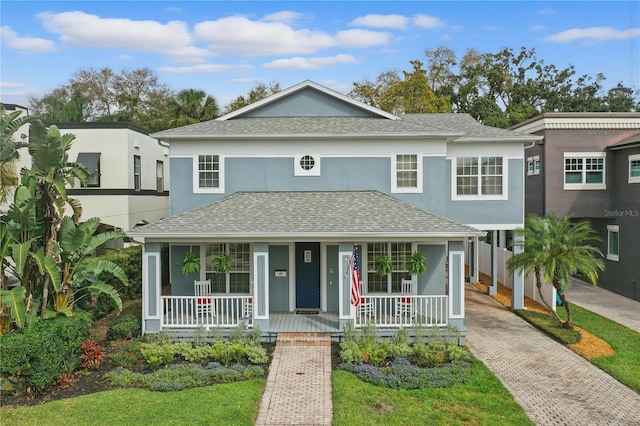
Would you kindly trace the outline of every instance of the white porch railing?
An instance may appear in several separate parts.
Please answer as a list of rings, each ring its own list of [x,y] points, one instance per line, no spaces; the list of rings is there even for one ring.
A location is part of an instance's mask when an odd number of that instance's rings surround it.
[[[448,323],[448,296],[444,295],[433,296],[419,295],[378,295],[366,294],[363,298],[364,303],[355,309],[355,327],[361,327],[365,325],[371,325],[377,327],[407,327],[419,325],[430,327],[446,327]]]
[[[252,296],[247,295],[239,296],[218,296],[213,295],[209,296],[161,296],[162,309],[161,328],[168,328],[215,327],[226,328],[240,326],[253,327],[252,306]],[[202,309],[201,303],[209,303],[209,309]]]

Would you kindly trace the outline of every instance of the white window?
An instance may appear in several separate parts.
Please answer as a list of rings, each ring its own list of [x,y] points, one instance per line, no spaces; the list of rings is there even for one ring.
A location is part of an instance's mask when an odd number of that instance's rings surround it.
[[[156,166],[156,186],[157,192],[164,192],[164,165],[162,161],[157,161]]]
[[[506,177],[506,164],[502,157],[458,157],[454,159],[455,168],[453,168],[452,185],[453,199],[490,199],[495,200],[506,199],[507,195],[505,175]]]
[[[229,243],[227,244],[209,244],[206,249],[205,264],[205,278],[211,280],[212,290],[213,293],[233,294],[250,294],[250,270],[251,260],[250,245],[246,243]],[[220,253],[225,253],[230,255],[231,259],[231,268],[229,272],[223,273],[213,271],[213,258]]]
[[[397,193],[418,193],[422,192],[422,175],[421,158],[416,154],[396,154],[392,159],[392,192]]]
[[[533,156],[527,158],[527,174],[528,176],[535,175],[539,175],[540,173],[540,160],[539,156]]]
[[[411,279],[411,276],[406,269],[406,260],[412,253],[412,243],[368,243],[366,257],[367,261],[366,265],[367,271],[367,290],[371,293],[399,293],[401,290],[401,283],[402,279]],[[381,255],[386,255],[392,263],[392,273],[384,276],[377,274],[375,266],[376,260]]]
[[[140,191],[141,189],[141,160],[140,156],[135,155],[137,156],[134,156],[134,190],[136,191]]]
[[[640,183],[640,154],[629,155],[629,178],[628,183]]]
[[[571,190],[606,189],[605,176],[606,153],[573,153],[569,152],[564,154],[564,190]]]
[[[619,260],[619,225],[607,225],[607,247],[608,245],[607,254],[607,259],[617,261]]]
[[[194,157],[194,177],[194,193],[220,193],[224,192],[223,178],[224,174],[223,167],[223,159],[218,155],[205,154],[207,155],[199,155]]]
[[[303,154],[305,155],[294,155],[294,176],[320,176],[320,155]]]

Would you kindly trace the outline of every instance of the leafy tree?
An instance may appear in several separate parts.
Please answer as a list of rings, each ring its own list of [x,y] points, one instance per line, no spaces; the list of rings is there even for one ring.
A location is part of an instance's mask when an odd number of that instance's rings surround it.
[[[22,126],[33,121],[35,117],[29,116],[20,116],[22,111],[16,111],[8,113],[2,107],[0,127],[1,132],[0,147],[0,204],[4,204],[8,199],[12,191],[17,185],[19,180],[19,176],[15,166],[19,158],[19,149],[23,148],[28,146],[26,142],[15,140],[14,135]]]
[[[515,255],[508,261],[507,265],[510,271],[521,268],[526,272],[534,272],[538,289],[541,287],[542,275],[545,282],[553,285],[557,292],[567,313],[567,320],[563,322],[556,316],[565,328],[573,328],[571,309],[565,293],[571,275],[579,273],[585,276],[595,285],[599,274],[604,268],[601,251],[590,244],[600,240],[596,233],[591,227],[588,221],[572,221],[570,217],[558,219],[553,215],[549,214],[542,218],[534,215],[527,218],[524,229],[516,230],[516,234],[523,236],[524,240],[516,240],[513,246],[520,247],[524,250]],[[549,307],[547,301],[542,301]]]
[[[360,83],[354,83],[354,89],[349,93],[352,97],[393,114],[418,113],[435,113],[451,111],[450,101],[446,98],[436,96],[431,87],[421,61],[415,60],[410,62],[413,68],[411,72],[402,71],[402,76],[392,71],[385,72],[378,76],[375,82],[369,81],[364,81]]]
[[[224,113],[226,114],[244,107],[281,91],[280,83],[273,82],[268,86],[263,83],[259,83],[251,89],[247,95],[241,96],[238,97],[227,105]]]
[[[217,117],[219,112],[216,100],[211,96],[207,96],[205,92],[201,90],[190,89],[186,89],[181,91],[173,98],[169,102],[169,106],[171,113],[171,117],[169,121],[170,127],[177,127],[196,123],[211,120]]]

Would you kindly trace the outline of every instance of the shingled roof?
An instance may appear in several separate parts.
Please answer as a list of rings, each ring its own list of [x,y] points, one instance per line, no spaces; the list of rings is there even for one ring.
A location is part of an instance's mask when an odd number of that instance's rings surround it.
[[[130,236],[169,240],[180,238],[202,239],[225,238],[253,238],[257,240],[272,240],[277,238],[299,240],[336,238],[336,240],[358,238],[368,239],[381,238],[399,238],[416,240],[427,238],[456,238],[485,235],[483,232],[403,202],[395,198],[377,191],[317,191],[311,192],[283,191],[279,192],[238,192],[207,205],[164,219],[129,232]]]

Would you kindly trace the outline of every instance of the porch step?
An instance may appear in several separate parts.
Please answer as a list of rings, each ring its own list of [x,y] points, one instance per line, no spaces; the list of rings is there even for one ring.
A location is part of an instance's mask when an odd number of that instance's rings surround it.
[[[301,344],[309,346],[316,346],[331,345],[331,333],[305,332],[280,332],[277,336],[276,344],[293,345]]]

